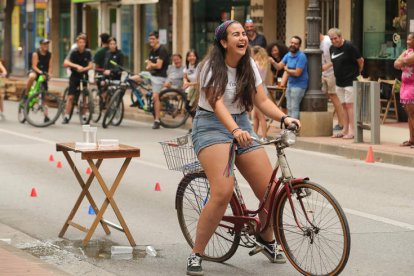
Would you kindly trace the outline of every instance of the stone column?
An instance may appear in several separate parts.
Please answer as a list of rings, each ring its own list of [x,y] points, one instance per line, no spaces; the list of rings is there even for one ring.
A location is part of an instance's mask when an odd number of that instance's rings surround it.
[[[310,0],[309,3],[306,20],[308,24],[307,37],[307,45],[304,51],[308,58],[308,68],[309,80],[308,91],[306,92],[301,104],[301,110],[300,117],[302,121],[303,128],[301,132],[302,136],[328,136],[332,134],[332,114],[327,112],[327,97],[324,92],[321,91],[321,57],[320,42],[321,18],[320,13],[319,0]]]

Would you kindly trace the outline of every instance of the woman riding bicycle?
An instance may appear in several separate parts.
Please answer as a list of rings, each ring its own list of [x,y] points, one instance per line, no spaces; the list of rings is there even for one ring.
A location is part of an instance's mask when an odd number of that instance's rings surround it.
[[[252,130],[247,114],[254,106],[261,110],[265,115],[286,125],[293,123],[300,124],[298,120],[288,117],[267,97],[264,91],[261,78],[256,65],[251,57],[245,30],[239,22],[232,20],[227,20],[216,28],[214,44],[212,50],[199,66],[199,71],[200,97],[197,111],[193,124],[192,138],[196,154],[207,176],[211,189],[211,196],[201,212],[197,227],[195,243],[191,254],[188,258],[187,267],[187,275],[203,275],[201,264],[201,257],[208,242],[224,214],[233,193],[234,181],[230,164],[229,152],[232,148],[232,143],[235,138],[238,145],[236,152],[235,163],[242,175],[249,183],[258,199],[263,198],[272,171],[272,167],[264,149],[257,142],[253,141],[252,136],[257,137]],[[271,261],[280,263],[285,262],[284,256],[276,251],[273,231],[270,226],[261,236],[256,237],[257,241],[264,245],[264,253]],[[227,165],[227,175],[222,174]],[[262,220],[265,214],[259,215]],[[265,209],[269,209],[269,201]]]

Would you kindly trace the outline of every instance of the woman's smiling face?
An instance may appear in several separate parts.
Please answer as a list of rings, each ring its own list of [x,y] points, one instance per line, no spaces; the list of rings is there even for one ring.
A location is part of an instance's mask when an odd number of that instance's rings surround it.
[[[221,45],[225,48],[227,53],[230,54],[234,54],[242,56],[244,56],[246,52],[248,45],[248,39],[245,31],[242,25],[238,23],[233,23],[228,27],[226,31],[227,35],[227,41],[225,40],[221,40]]]

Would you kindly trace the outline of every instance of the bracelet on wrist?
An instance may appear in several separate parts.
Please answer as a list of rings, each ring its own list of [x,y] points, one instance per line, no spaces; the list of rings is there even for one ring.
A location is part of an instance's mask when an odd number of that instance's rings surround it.
[[[238,127],[234,129],[233,129],[231,133],[234,137],[235,132],[239,131],[237,130],[242,130],[240,129],[242,128]]]
[[[290,117],[291,116],[285,115],[281,117],[280,124],[280,129],[282,129],[284,124],[285,124],[285,119],[289,117],[290,119]]]

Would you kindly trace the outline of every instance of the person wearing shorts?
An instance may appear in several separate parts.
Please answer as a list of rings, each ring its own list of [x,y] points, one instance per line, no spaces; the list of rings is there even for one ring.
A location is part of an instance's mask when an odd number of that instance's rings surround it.
[[[146,61],[146,70],[150,71],[151,75],[151,81],[153,94],[154,110],[155,111],[153,129],[160,129],[160,106],[159,93],[162,89],[166,80],[167,76],[167,70],[169,63],[170,56],[168,51],[166,47],[160,44],[159,39],[159,35],[157,31],[149,33],[149,45],[151,49],[149,57]]]
[[[36,51],[32,53],[31,61],[30,62],[31,64],[28,76],[29,76],[26,86],[26,94],[30,90],[32,86],[34,81],[37,80],[40,75],[51,76],[52,74],[52,55],[49,50],[49,46],[50,40],[44,38],[39,41],[39,47]],[[45,89],[47,89],[47,81],[44,82]]]
[[[336,93],[344,109],[343,130],[331,137],[335,138],[352,139],[354,138],[354,105],[353,107],[354,96],[353,81],[357,80],[363,69],[364,61],[358,49],[350,42],[343,39],[340,29],[333,28],[328,31],[328,35],[331,41],[330,54],[336,80]]]
[[[196,154],[207,176],[211,189],[210,198],[202,210],[197,226],[195,242],[192,252],[187,260],[187,275],[203,275],[201,264],[203,254],[206,246],[224,214],[233,193],[234,181],[232,166],[233,159],[229,157],[229,151],[237,145],[235,164],[248,182],[259,200],[263,198],[273,168],[265,151],[252,137],[257,137],[253,131],[248,119],[248,112],[255,106],[270,118],[283,122],[288,125],[292,123],[301,124],[298,120],[288,117],[266,96],[258,69],[254,61],[250,56],[249,43],[245,30],[239,22],[233,20],[229,20],[224,22],[216,28],[213,48],[205,59],[199,64],[198,77],[200,88],[200,95],[197,112],[193,122],[192,140]],[[282,253],[277,250],[273,234],[273,229],[269,228],[255,238],[264,246],[263,254],[272,262],[277,263],[287,262]],[[266,217],[263,211],[258,215],[262,220]],[[233,144],[234,138],[238,143]],[[227,172],[224,176],[223,169]]]
[[[69,89],[68,98],[66,103],[64,119],[63,118],[62,124],[69,124],[69,114],[71,110],[74,99],[78,97],[80,93],[78,89],[81,81],[86,78],[87,80],[88,72],[89,70],[93,69],[92,56],[91,51],[86,48],[86,38],[82,36],[78,36],[76,40],[77,42],[77,46],[64,61],[64,67],[70,67],[71,73],[69,80]]]
[[[338,131],[343,129],[343,123],[344,111],[340,101],[336,93],[336,81],[331,60],[330,52],[330,48],[332,44],[328,35],[323,35],[321,32],[320,37],[320,48],[322,51],[322,91],[326,93],[333,105],[338,118],[338,123],[333,129],[334,131]]]

